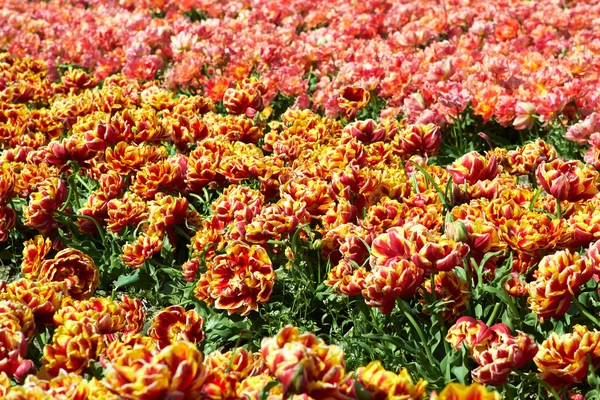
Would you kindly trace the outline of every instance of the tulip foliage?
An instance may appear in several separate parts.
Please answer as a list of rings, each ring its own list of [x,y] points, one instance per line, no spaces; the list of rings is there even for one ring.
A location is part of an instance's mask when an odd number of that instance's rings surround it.
[[[0,399],[68,399],[361,400],[600,399],[600,140],[600,34],[597,28],[600,5],[593,1],[497,1],[277,0],[273,1],[97,0],[3,1],[0,9]]]

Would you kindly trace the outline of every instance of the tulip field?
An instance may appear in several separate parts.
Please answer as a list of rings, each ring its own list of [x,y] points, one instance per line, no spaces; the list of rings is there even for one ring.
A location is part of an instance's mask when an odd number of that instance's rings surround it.
[[[267,400],[399,400],[600,399],[600,83],[600,0],[0,0],[0,399]]]

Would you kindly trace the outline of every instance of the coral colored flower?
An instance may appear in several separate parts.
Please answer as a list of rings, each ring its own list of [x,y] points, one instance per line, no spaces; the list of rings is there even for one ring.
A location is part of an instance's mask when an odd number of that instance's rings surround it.
[[[152,338],[157,344],[158,349],[162,349],[175,342],[185,340],[194,343],[201,342],[204,338],[204,333],[202,329],[204,319],[193,310],[186,311],[182,306],[173,305],[159,312],[151,321],[151,326],[148,331],[148,336]]]
[[[35,279],[38,277],[43,259],[47,255],[51,248],[52,243],[49,238],[44,239],[43,235],[37,235],[32,239],[24,243],[23,256],[21,268],[21,271],[24,276],[29,279]]]
[[[446,339],[456,349],[458,349],[464,341],[469,346],[476,344],[482,341],[485,336],[488,328],[484,322],[470,317],[466,316],[458,319],[452,327],[448,331]]]
[[[53,314],[61,307],[62,300],[67,297],[67,288],[65,282],[40,282],[30,281],[26,279],[21,279],[6,285],[5,292],[0,291],[0,299],[12,301],[17,301],[29,307],[33,312],[36,325],[52,323]]]
[[[11,387],[11,384],[10,379],[6,373],[4,372],[0,372],[0,396],[4,398],[5,398],[7,394]]]
[[[206,96],[216,103],[222,101],[225,93],[229,88],[231,84],[230,80],[227,78],[222,76],[214,75],[207,82],[204,88]]]
[[[254,88],[238,89],[229,88],[224,93],[223,100],[223,104],[230,114],[235,115],[245,114],[249,118],[253,118],[259,112],[263,111],[264,107],[263,99],[260,92]]]
[[[406,227],[393,227],[389,229],[384,233],[375,238],[371,246],[371,254],[370,263],[373,268],[379,265],[386,265],[400,259],[407,259],[416,253],[416,248],[412,239],[416,234],[422,230],[421,227],[415,225]]]
[[[51,398],[61,398],[77,400],[82,400],[90,398],[90,389],[87,381],[83,376],[76,373],[71,373],[61,370],[56,377],[49,380],[40,379],[32,374],[28,376],[23,383],[23,387],[37,387],[42,389],[51,396]]]
[[[83,322],[68,320],[65,323],[57,328],[52,338],[52,342],[48,344],[44,347],[44,356],[42,360],[44,373],[52,377],[57,376],[61,369],[69,372],[80,373],[87,368],[90,360],[96,360],[100,354],[104,349],[104,341],[96,326],[88,322]]]
[[[13,196],[15,187],[15,174],[12,170],[9,163],[4,163],[4,161],[0,170],[0,203],[6,202]]]
[[[121,300],[119,303],[119,308],[122,315],[126,322],[126,325],[119,331],[122,333],[139,333],[143,328],[146,316],[141,300],[137,298],[131,298],[126,295],[122,295]]]
[[[589,140],[591,135],[597,132],[600,132],[600,113],[593,112],[584,119],[568,127],[567,131],[564,136],[567,139],[575,142],[580,145],[585,145]]]
[[[571,202],[590,199],[598,193],[598,183],[600,179],[598,172],[578,161],[563,161],[560,158],[548,163],[542,162],[538,167],[536,171],[537,182],[543,187],[545,191],[560,201],[566,200]]]
[[[259,304],[267,302],[271,294],[275,279],[275,274],[272,267],[271,261],[265,249],[259,246],[251,246],[239,241],[234,241],[225,249],[226,253],[215,257],[213,261],[209,263],[207,272],[201,276],[197,286],[196,296],[200,299],[214,305],[217,309],[227,309],[229,314],[236,313],[247,315],[253,310],[257,310]]]
[[[378,126],[374,120],[370,119],[364,121],[359,121],[348,124],[343,130],[343,134],[351,136],[357,139],[363,143],[368,144],[381,141],[385,138],[386,133],[385,128]]]
[[[343,259],[333,268],[332,268],[328,274],[328,278],[324,283],[341,293],[350,296],[355,296],[361,294],[361,292],[365,287],[366,277],[370,274],[364,267],[356,268],[350,261]]]
[[[366,366],[358,368],[356,372],[358,382],[376,398],[392,398],[423,399],[427,396],[425,390],[427,382],[421,379],[415,384],[407,371],[404,367],[400,373],[396,374],[383,368],[380,361],[373,361]]]
[[[362,87],[356,86],[349,86],[342,89],[340,92],[338,100],[338,106],[342,114],[347,120],[351,120],[355,118],[358,111],[366,106],[370,100],[370,93]]]
[[[33,336],[36,327],[33,312],[31,308],[15,299],[13,300],[0,300],[0,326],[10,328],[14,331],[20,331],[24,333],[28,340]]]
[[[57,253],[53,259],[44,261],[40,268],[40,279],[44,281],[57,282],[64,282],[68,290],[70,296],[78,300],[90,298],[99,284],[99,272],[94,263],[91,257],[76,249],[68,248]]]
[[[181,396],[187,398],[199,398],[207,377],[207,370],[203,363],[202,353],[192,343],[181,341],[164,348],[161,352],[153,351],[141,346],[136,346],[122,354],[108,364],[103,381],[107,388],[112,392],[124,398],[157,400],[169,397]]]
[[[141,268],[142,264],[148,259],[152,257],[154,254],[159,253],[163,246],[163,239],[156,234],[152,235],[142,234],[137,238],[133,244],[128,243],[123,246],[123,253],[121,256],[126,265],[133,269]]]
[[[297,327],[286,326],[274,338],[263,338],[261,345],[261,352],[266,365],[273,376],[283,384],[283,394],[307,394],[315,398],[321,398],[339,395],[344,386],[345,368],[343,353],[337,346],[328,345],[311,333],[301,334]]]
[[[558,318],[565,314],[571,303],[573,296],[579,294],[582,286],[591,279],[594,271],[590,262],[580,257],[578,253],[573,254],[567,249],[544,257],[539,263],[536,281],[531,282],[528,286],[529,297],[528,302],[533,312],[537,314],[540,319],[551,318]]]
[[[37,186],[37,190],[31,194],[29,205],[24,207],[24,211],[23,215],[25,219],[24,225],[36,229],[43,233],[47,233],[51,232],[58,227],[58,223],[54,220],[53,216],[54,212],[62,205],[67,198],[67,184],[62,180],[57,178],[51,177],[45,180]]]
[[[411,255],[411,260],[419,267],[425,270],[429,271],[433,269],[437,271],[449,271],[461,264],[463,259],[469,251],[469,247],[465,244],[460,242],[455,242],[443,236],[439,236],[426,229],[420,232],[420,234],[415,237],[414,242],[415,253]]]
[[[468,286],[467,282],[458,277],[452,270],[447,272],[441,272],[435,275],[435,290],[437,300],[444,301],[444,308],[442,312],[442,318],[446,321],[453,321],[466,310],[468,301],[471,296],[468,290]],[[422,296],[426,292],[431,294],[431,279],[426,279],[423,283],[424,291],[420,292]],[[426,304],[424,298],[418,298],[422,305]],[[430,314],[425,309],[423,313]]]
[[[0,373],[4,372],[11,378],[17,371],[22,362],[23,362],[27,352],[27,340],[24,334],[19,331],[14,331],[0,325]]]
[[[5,205],[0,205],[0,242],[7,240],[9,237],[9,232],[13,229],[16,224],[17,216],[15,212],[12,208]]]
[[[100,334],[111,334],[121,331],[125,326],[126,322],[122,315],[119,305],[107,298],[92,298],[80,301],[69,298],[64,300],[61,307],[55,314],[53,318],[54,322],[58,326],[64,325],[68,320],[77,321],[86,321],[95,324]]]
[[[442,136],[440,128],[433,124],[418,124],[416,125],[410,125],[398,131],[392,142],[392,147],[396,149],[396,151],[401,150],[404,154],[411,155],[436,155],[439,151],[439,147],[442,140]]]
[[[367,275],[364,281],[364,287],[362,294],[366,301],[370,306],[379,308],[382,313],[386,314],[391,312],[395,304],[398,297],[405,298],[410,298],[416,294],[418,286],[422,283],[424,271],[411,261],[404,259],[399,259],[376,267]]]
[[[486,85],[484,88],[475,93],[473,99],[473,110],[474,114],[482,117],[485,122],[489,121],[493,114],[496,106],[499,100],[502,90],[498,85]]]
[[[489,392],[484,385],[476,383],[466,386],[459,383],[450,383],[438,394],[433,392],[430,399],[433,400],[500,400],[501,398],[500,394],[495,391]]]
[[[125,226],[133,226],[137,227],[137,225],[148,218],[147,205],[140,197],[130,192],[126,192],[122,199],[113,199],[107,202],[106,206],[107,210],[107,216],[106,221],[107,225],[107,229],[114,233],[119,233]]]
[[[249,376],[254,375],[265,369],[264,363],[259,353],[252,353],[242,348],[237,348],[222,354],[220,351],[215,351],[206,357],[205,364],[211,371],[219,370],[235,376],[236,380],[242,380]]]
[[[133,399],[143,399],[156,400],[163,399],[169,387],[169,368],[162,363],[154,363],[154,352],[146,347],[136,346],[130,350],[125,352],[120,356],[109,363],[105,371],[103,382],[110,391],[121,397],[127,397]]]
[[[468,183],[473,184],[481,180],[490,180],[495,178],[501,170],[495,156],[493,155],[488,159],[485,157],[474,151],[475,152],[468,153],[455,161],[452,165],[447,168],[448,172],[452,174],[453,180],[456,184]]]
[[[588,356],[590,356],[595,370],[600,364],[600,347],[598,347],[600,340],[600,332],[595,330],[590,332],[587,327],[579,325],[574,325],[572,333],[561,335],[553,333],[542,343],[534,360],[540,372],[539,378],[556,387],[575,384],[581,382],[586,378],[589,369]]]

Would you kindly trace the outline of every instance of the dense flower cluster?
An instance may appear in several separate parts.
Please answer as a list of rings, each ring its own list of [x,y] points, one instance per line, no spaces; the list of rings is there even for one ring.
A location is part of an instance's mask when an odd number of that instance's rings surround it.
[[[62,307],[55,316],[58,325],[51,342],[44,349],[43,368],[35,375],[35,365],[24,357],[27,341],[19,322],[13,322],[11,329],[6,322],[13,314],[0,313],[3,328],[0,332],[1,353],[0,394],[7,399],[44,398],[43,393],[52,398],[105,399],[159,399],[169,397],[218,399],[259,398],[259,394],[266,384],[276,379],[279,383],[268,392],[269,400],[281,399],[290,394],[309,399],[332,398],[358,399],[366,393],[355,393],[359,389],[376,396],[424,399],[427,383],[421,379],[415,384],[405,368],[398,374],[385,370],[379,362],[374,362],[353,372],[345,370],[344,355],[340,348],[325,343],[310,333],[301,334],[297,328],[289,326],[280,331],[276,337],[263,339],[261,352],[252,353],[240,347],[226,353],[217,351],[204,356],[193,343],[185,339],[175,340],[166,345],[156,342],[157,331],[173,332],[173,321],[182,310],[171,308],[162,311],[155,317],[150,337],[116,328],[109,334],[106,319],[125,318],[124,303],[117,303],[101,298],[79,302],[66,297],[65,304],[75,304]],[[469,387],[453,384],[444,389],[437,398],[451,398],[449,393],[468,397],[472,391],[495,399],[498,393],[485,391],[475,384]],[[99,360],[106,369],[102,379],[85,380],[81,373],[88,370],[91,361]],[[112,314],[94,311],[102,307],[87,308],[90,312],[74,315],[74,308],[84,309],[93,305],[83,305],[87,301],[112,307]],[[3,302],[3,306],[28,308],[16,300]],[[194,328],[189,326],[176,329],[191,335]],[[11,386],[8,378],[15,378],[21,385]],[[188,310],[186,319],[194,318],[194,312]],[[29,320],[22,323],[33,323],[29,308]]]
[[[521,332],[515,337],[511,335],[510,330],[505,324],[498,324],[488,327],[484,322],[468,317],[461,317],[449,330],[446,340],[452,344],[457,350],[463,343],[468,347],[471,356],[479,366],[471,372],[474,381],[484,384],[497,386],[505,383],[508,376],[512,371],[523,367],[532,361],[538,350],[538,346],[531,337]]]
[[[110,74],[121,72],[129,78],[149,81],[166,69],[164,80],[169,87],[201,92],[214,101],[224,100],[228,110],[235,114],[258,113],[279,93],[296,97],[296,104],[321,108],[331,117],[340,114],[350,120],[375,94],[386,101],[385,116],[405,114],[414,122],[445,124],[471,104],[472,112],[486,121],[493,118],[505,126],[513,124],[518,130],[531,128],[536,119],[545,124],[562,114],[574,119],[579,112],[589,117],[570,132],[572,139],[592,143],[591,159],[596,154],[594,113],[598,111],[598,64],[596,19],[598,5],[594,2],[578,2],[567,7],[556,1],[527,2],[473,1],[453,2],[447,7],[435,1],[366,1],[356,4],[344,0],[272,2],[265,6],[254,1],[196,2],[170,0],[141,2],[108,0],[86,3],[86,7],[76,7],[72,1],[57,0],[27,4],[15,0],[5,3],[7,11],[0,18],[5,46],[14,56],[32,55],[45,61],[53,78],[60,74],[63,65],[77,64],[91,71],[90,75],[75,69],[67,72],[60,88],[61,92],[76,92],[96,85]],[[23,82],[3,90],[2,98],[25,100],[38,97],[51,87],[33,87]],[[259,90],[238,84],[255,72],[261,74],[266,84]]]
[[[600,40],[596,1],[320,1],[58,0],[26,2],[7,0],[0,10],[0,237],[2,260],[17,260],[20,276],[0,284],[0,398],[211,399],[499,399],[482,385],[514,387],[509,379],[537,379],[575,400],[600,363],[597,309],[600,274]],[[436,350],[454,348],[439,365],[443,375],[419,377],[410,369],[387,370],[382,362],[369,360],[354,371],[347,370],[343,348],[288,324],[272,337],[252,341],[255,353],[232,344],[231,325],[218,331],[209,317],[229,318],[233,326],[257,327],[258,317],[278,315],[269,302],[306,292],[306,287],[318,288],[320,305],[357,307],[371,318],[378,335],[398,321],[412,325],[397,334],[418,337],[432,359],[431,343],[438,339]],[[501,148],[484,132],[479,134],[491,147],[485,153],[472,143],[449,150],[451,140],[464,144],[464,126],[479,126],[508,135],[530,132],[520,146]],[[139,282],[142,294],[152,278],[169,305],[148,303],[118,292]],[[557,133],[588,149],[581,161],[562,158],[554,145]],[[350,343],[363,329],[329,314],[318,316]],[[472,363],[471,386],[449,383],[453,374]],[[319,282],[285,281],[316,267]],[[222,333],[223,348],[202,353],[216,332]],[[418,354],[415,342],[397,347]],[[162,285],[163,273],[181,280]],[[425,320],[440,328],[420,329]],[[447,166],[435,165],[450,156]],[[390,348],[403,340],[393,337]]]

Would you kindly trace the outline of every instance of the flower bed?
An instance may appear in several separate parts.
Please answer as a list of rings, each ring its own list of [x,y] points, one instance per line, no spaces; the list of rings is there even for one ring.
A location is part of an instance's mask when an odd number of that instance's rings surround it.
[[[0,164],[0,397],[75,399],[265,399],[288,398],[384,399],[579,399],[600,397],[600,383],[594,371],[600,366],[599,276],[600,136],[599,107],[600,35],[597,30],[599,6],[593,2],[495,2],[279,1],[72,1],[24,2],[4,1],[0,15]]]

